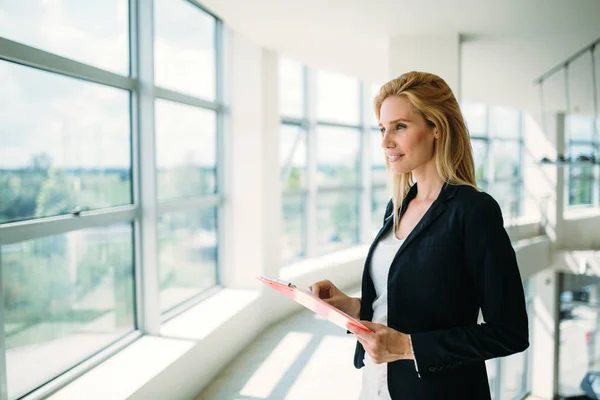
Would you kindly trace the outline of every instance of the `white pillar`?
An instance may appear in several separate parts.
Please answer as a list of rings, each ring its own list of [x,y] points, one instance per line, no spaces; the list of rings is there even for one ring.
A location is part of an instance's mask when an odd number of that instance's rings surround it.
[[[393,37],[390,42],[390,79],[409,71],[421,71],[433,73],[443,78],[452,89],[456,97],[460,100],[461,80],[460,76],[461,66],[461,55],[460,51],[461,41],[459,33],[441,35],[401,35]]]
[[[226,194],[225,219],[224,229],[227,233],[222,244],[226,253],[225,263],[222,267],[222,280],[224,285],[233,288],[257,288],[261,284],[255,278],[260,275],[277,277],[279,273],[281,247],[280,243],[281,193],[279,178],[279,130],[277,54],[258,46],[233,31],[230,38],[231,53],[229,97],[230,101],[230,112],[228,140],[225,144],[227,151],[227,173],[229,181]]]

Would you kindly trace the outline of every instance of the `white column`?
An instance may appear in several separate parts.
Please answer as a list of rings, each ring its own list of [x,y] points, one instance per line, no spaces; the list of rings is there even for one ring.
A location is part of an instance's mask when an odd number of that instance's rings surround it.
[[[281,247],[280,243],[281,193],[279,178],[279,132],[277,55],[256,45],[235,32],[231,32],[230,113],[227,149],[228,176],[229,182],[226,195],[224,249],[228,255],[222,267],[222,281],[225,286],[236,288],[256,288],[261,284],[255,278],[260,275],[277,277],[279,272]]]
[[[460,33],[441,35],[401,35],[393,37],[390,42],[390,79],[409,71],[420,71],[433,73],[443,78],[452,89],[456,97],[460,99],[461,82],[460,73],[461,68],[460,64],[461,60],[460,49]]]

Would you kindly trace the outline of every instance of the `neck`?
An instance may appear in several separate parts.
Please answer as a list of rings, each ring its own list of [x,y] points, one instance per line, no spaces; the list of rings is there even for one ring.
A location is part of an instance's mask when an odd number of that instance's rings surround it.
[[[414,178],[418,184],[418,191],[416,195],[416,201],[435,201],[438,197],[442,189],[444,182],[437,173],[434,160],[431,162],[413,171]]]

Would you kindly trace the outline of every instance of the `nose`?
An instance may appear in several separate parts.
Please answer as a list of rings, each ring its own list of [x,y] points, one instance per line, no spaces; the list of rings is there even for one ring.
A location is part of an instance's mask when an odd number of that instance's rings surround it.
[[[394,142],[392,139],[390,134],[386,132],[386,133],[382,135],[381,146],[384,150],[388,148],[392,148],[395,147],[395,143]]]

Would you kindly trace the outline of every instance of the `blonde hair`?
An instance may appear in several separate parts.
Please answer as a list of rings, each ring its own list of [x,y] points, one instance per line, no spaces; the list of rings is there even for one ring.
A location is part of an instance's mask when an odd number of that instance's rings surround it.
[[[447,83],[439,76],[429,73],[412,71],[405,73],[383,85],[374,99],[374,105],[376,116],[379,121],[382,102],[389,96],[403,97],[409,100],[416,112],[422,116],[430,126],[437,128],[438,136],[435,147],[435,162],[438,175],[448,184],[459,184],[468,185],[478,190],[476,184],[474,164],[469,134],[458,102]],[[398,228],[399,218],[399,210],[414,180],[413,173],[409,172],[402,174],[398,174],[392,178],[392,197],[394,208],[394,227]],[[389,171],[389,164],[386,157],[386,164]]]

